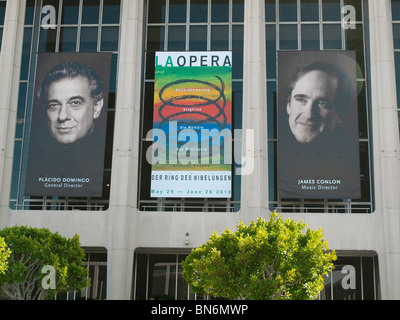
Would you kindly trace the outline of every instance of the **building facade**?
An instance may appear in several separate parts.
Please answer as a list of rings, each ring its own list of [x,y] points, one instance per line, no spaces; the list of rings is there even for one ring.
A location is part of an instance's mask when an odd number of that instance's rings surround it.
[[[399,152],[400,84],[400,0],[56,0],[14,0],[0,2],[1,55],[0,180],[0,227],[23,225],[47,228],[68,237],[78,234],[85,250],[93,286],[85,292],[74,292],[59,298],[130,299],[141,300],[162,298],[181,299],[206,299],[191,292],[181,275],[181,262],[191,250],[208,240],[212,232],[235,228],[239,221],[247,223],[260,217],[268,218],[274,209],[284,217],[303,221],[313,229],[322,229],[330,247],[337,252],[336,268],[327,278],[319,299],[400,299],[400,204],[398,195],[400,174]],[[278,182],[277,92],[279,72],[277,54],[282,51],[354,51],[357,68],[358,137],[361,196],[357,199],[289,199],[281,197]],[[155,197],[151,192],[152,169],[146,155],[153,143],[152,137],[156,52],[212,52],[217,51],[232,52],[232,118],[234,163],[231,170],[232,188],[225,197]],[[72,196],[26,195],[25,188],[32,122],[38,54],[62,52],[82,53],[103,52],[111,56],[102,192],[100,197]],[[346,286],[342,280],[354,274],[354,285]]]

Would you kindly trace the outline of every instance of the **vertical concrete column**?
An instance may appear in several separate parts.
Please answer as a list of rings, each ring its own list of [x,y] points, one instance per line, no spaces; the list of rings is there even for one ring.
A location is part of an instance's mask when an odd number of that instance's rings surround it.
[[[383,252],[380,252],[379,261],[380,267],[382,294],[382,299],[400,299],[400,274],[398,270],[400,263],[400,203],[398,193],[400,186],[399,175],[400,177],[398,118],[396,108],[396,94],[394,66],[393,36],[391,14],[391,0],[384,1],[372,0],[369,4],[370,19],[371,61],[372,120],[374,165],[375,201],[376,213],[380,217],[383,246]]]
[[[133,250],[130,246],[133,235],[133,218],[136,208],[138,177],[138,171],[140,114],[142,61],[143,0],[134,1],[128,0],[122,0],[122,14],[119,65],[116,113],[114,135],[114,143],[111,186],[109,217],[108,270],[108,286],[107,299],[130,299],[133,262]]]
[[[0,95],[1,99],[0,106],[0,228],[8,223],[9,201],[13,160],[15,127],[16,123],[16,116],[18,101],[19,81],[22,49],[26,0],[16,0],[14,1],[7,1],[6,7],[3,37],[0,59]]]
[[[266,60],[265,37],[265,7],[264,0],[245,0],[244,50],[243,102],[243,151],[247,156],[247,160],[242,171],[242,189],[241,208],[246,214],[248,220],[253,220],[262,215],[267,214],[268,202],[268,155],[267,132],[267,111],[266,88]]]

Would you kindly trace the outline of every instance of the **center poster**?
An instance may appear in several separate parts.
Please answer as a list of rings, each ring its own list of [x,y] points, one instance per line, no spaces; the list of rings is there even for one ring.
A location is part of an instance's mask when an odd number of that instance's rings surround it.
[[[180,198],[231,198],[232,116],[232,59],[231,52],[156,52],[154,106],[152,161],[151,190],[151,197]]]

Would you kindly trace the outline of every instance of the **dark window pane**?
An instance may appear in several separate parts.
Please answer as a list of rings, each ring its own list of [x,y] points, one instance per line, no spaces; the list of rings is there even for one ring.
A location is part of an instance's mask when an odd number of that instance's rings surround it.
[[[358,81],[357,84],[358,94],[357,98],[358,110],[358,120],[359,138],[362,138],[367,139],[368,137],[368,129],[367,114],[368,116],[366,100],[365,82],[363,81]]]
[[[394,53],[395,57],[395,70],[396,78],[397,96],[397,105],[399,109],[400,107],[400,52],[396,52]]]
[[[364,78],[364,50],[363,33],[363,29],[362,25],[356,25],[356,29],[350,29],[346,30],[346,46],[347,50],[354,50],[356,53],[356,60],[359,67],[358,69],[357,67],[357,78]]]
[[[148,27],[147,38],[147,51],[157,51],[164,50],[164,43],[165,27],[155,26],[153,27]]]
[[[211,21],[214,22],[228,22],[229,20],[229,0],[212,0],[211,7]]]
[[[120,21],[120,0],[104,0],[103,11],[102,23],[105,24],[118,24]]]
[[[272,139],[277,137],[276,132],[276,124],[277,126],[276,119],[276,109],[277,111],[276,105],[277,97],[276,82],[274,81],[268,81],[267,84],[267,105],[268,111],[267,115],[268,125],[268,139]]]
[[[0,25],[4,25],[5,13],[6,7],[6,3],[5,1],[1,1],[0,4]]]
[[[391,1],[392,9],[392,20],[400,20],[400,0],[393,0]]]
[[[232,109],[234,113],[233,114],[233,120],[234,128],[237,129],[241,129],[242,127],[242,118],[243,112],[242,114],[243,104],[243,86],[242,82],[233,82],[232,85],[232,103],[233,107]]]
[[[110,75],[109,92],[111,93],[115,93],[117,88],[116,87],[117,78],[118,60],[118,54],[112,54],[111,62]],[[109,108],[110,110],[110,106],[109,104]]]
[[[243,79],[243,51],[238,51],[240,52],[234,51],[233,50],[232,57],[232,78],[235,79]]]
[[[275,22],[276,20],[276,11],[275,0],[266,0],[265,3],[265,16],[266,22]]]
[[[393,30],[394,48],[396,49],[400,49],[400,22],[399,24],[395,23],[397,24],[393,24]]]
[[[323,41],[324,49],[340,49],[342,48],[341,29],[341,25],[339,24],[325,24],[323,27]]]
[[[24,119],[25,117],[25,112],[27,89],[27,83],[21,82],[20,85],[19,89],[18,104],[17,115],[17,119]]]
[[[190,21],[193,22],[207,22],[208,20],[208,0],[193,0],[191,1],[190,12]]]
[[[232,17],[233,22],[244,22],[244,0],[233,0]]]
[[[319,50],[320,48],[319,29],[319,25],[302,25],[301,27],[301,31],[302,41],[301,39],[302,46],[302,50]]]
[[[362,268],[363,296],[363,300],[374,300],[374,296],[375,291],[374,284],[374,274],[373,257],[363,257],[361,258],[362,264]]]
[[[322,5],[323,15],[323,20],[326,21],[340,21],[341,19],[340,1],[336,0],[321,0],[323,1]]]
[[[98,28],[96,27],[83,27],[81,28],[80,47],[80,52],[96,52],[97,50],[97,46]]]
[[[22,141],[15,141],[14,147],[13,170],[11,186],[11,193],[10,197],[14,199],[16,199],[18,195],[19,175],[19,170],[21,162],[21,155]]]
[[[267,62],[267,77],[268,79],[272,79],[276,78],[276,26],[274,25],[267,25],[266,28],[266,40]]]
[[[148,14],[148,22],[151,23],[164,23],[165,21],[166,0],[151,0],[153,1],[149,1]]]
[[[227,26],[212,26],[211,33],[211,50],[228,50],[229,48],[229,27]]]
[[[57,30],[55,29],[47,29],[41,28],[40,30],[39,51],[40,52],[55,52],[56,48],[56,44]]]
[[[34,12],[35,4],[35,0],[27,0],[26,4],[25,17],[25,24],[33,24]]]
[[[362,0],[345,0],[344,3],[344,5],[350,5],[354,7],[356,11],[356,20],[358,21],[362,21]]]
[[[184,23],[186,22],[186,18],[187,6],[186,7],[187,1],[185,0],[170,0],[169,11],[169,22],[172,23]]]
[[[168,50],[172,51],[175,50],[185,50],[186,29],[186,27],[182,26],[170,26],[168,30]]]
[[[28,74],[30,58],[31,43],[32,37],[32,28],[30,27],[26,27],[28,28],[24,28],[23,46],[22,49],[21,68],[20,79],[23,80],[27,80],[28,78]]]
[[[297,21],[297,1],[295,0],[280,0],[279,5],[279,20],[282,21]]]
[[[195,51],[206,51],[207,49],[207,26],[192,26],[190,27],[189,46],[190,50]]]
[[[301,0],[301,20],[304,21],[319,21],[319,11],[318,0]]]
[[[119,35],[119,27],[103,27],[102,30],[101,47],[101,51],[118,51]]]
[[[82,14],[82,23],[85,24],[98,24],[99,22],[99,18],[100,0],[85,0],[83,1]]]
[[[241,51],[243,50],[244,40],[244,28],[242,25],[238,26],[236,26],[236,25],[232,27],[232,50],[235,51]]]
[[[277,143],[275,142],[268,142],[268,155],[269,153],[268,162],[268,169],[269,177],[268,175],[269,193],[269,200],[272,201],[277,201],[277,185],[276,181],[277,163]]]
[[[371,198],[370,195],[370,185],[369,171],[370,173],[369,166],[369,154],[370,156],[369,146],[367,142],[361,142],[360,145],[360,169],[361,191],[361,199],[356,199],[356,201],[359,200],[362,202],[369,202]]]
[[[65,0],[63,1],[62,10],[62,18],[61,23],[64,24],[76,24],[78,23],[79,11],[79,0]]]
[[[281,50],[290,49],[298,49],[297,29],[297,25],[281,25],[280,28],[280,48]]]
[[[59,51],[62,52],[72,52],[76,51],[76,50],[77,28],[71,27],[63,27],[65,28],[61,28],[60,36],[60,40]]]

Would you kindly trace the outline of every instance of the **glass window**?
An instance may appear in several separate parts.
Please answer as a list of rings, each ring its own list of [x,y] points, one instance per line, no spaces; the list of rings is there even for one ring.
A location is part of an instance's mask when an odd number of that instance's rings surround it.
[[[394,23],[393,26],[393,30],[394,44],[394,48],[396,49],[400,49],[400,23],[398,24]]]
[[[152,250],[147,253],[145,249],[140,249],[134,256],[134,271],[132,296],[133,300],[197,300],[210,299],[210,297],[206,297],[192,293],[188,285],[182,276],[182,263],[186,258],[188,254],[168,253],[163,253],[161,249],[157,254]],[[379,276],[378,256],[374,253],[367,252],[366,254],[360,252],[360,256],[338,255],[338,259],[334,263],[334,267],[333,271],[324,277],[324,287],[319,294],[318,300],[376,300],[380,299],[379,285]]]
[[[61,23],[64,24],[76,24],[78,23],[79,13],[79,0],[63,0],[62,5],[62,14]]]
[[[340,24],[324,24],[323,27],[323,48],[326,49],[341,49],[342,47],[342,29]]]
[[[77,33],[77,28],[71,27],[62,27],[60,33],[60,40],[59,51],[62,52],[74,52],[76,51]]]
[[[341,12],[340,1],[334,0],[322,0],[322,16],[324,21],[341,21]]]
[[[97,24],[99,23],[100,1],[101,0],[84,0],[82,10],[82,24]]]
[[[5,17],[6,5],[6,1],[0,1],[0,50],[3,40],[3,35],[4,23]]]
[[[400,0],[391,0],[391,9],[393,25],[393,38],[394,54],[395,76],[396,80],[397,102],[397,110],[400,110]],[[398,112],[399,118],[399,134],[400,132],[400,112]]]
[[[324,277],[324,288],[319,295],[319,300],[376,300],[380,299],[379,284],[379,276],[378,257],[374,254],[370,254],[365,256],[342,256],[338,255],[338,259],[334,263],[334,269],[328,275]]]
[[[191,1],[190,10],[190,22],[194,23],[197,22],[207,22],[208,20],[208,0],[193,0]]]
[[[165,21],[166,0],[153,0],[155,1],[151,1],[148,5],[148,23],[164,23]]]
[[[207,49],[207,26],[191,26],[190,28],[189,47],[191,51],[206,51]]]
[[[96,52],[97,50],[98,36],[98,28],[94,27],[82,27],[81,29],[80,42],[80,52]]]
[[[297,50],[298,48],[298,25],[286,25],[282,24],[279,28],[280,39],[279,46],[280,50],[287,50],[292,49]]]
[[[276,9],[275,0],[266,0],[265,5],[265,16],[266,22],[272,22],[276,21]]]
[[[210,0],[212,1],[211,6],[211,21],[214,22],[228,22],[229,20],[229,0]]]
[[[185,0],[170,0],[169,3],[169,23],[182,23],[186,22],[186,21],[187,5],[186,7],[187,1]]]
[[[240,207],[240,177],[233,176],[233,194],[229,197],[220,199],[204,198],[154,198],[150,197],[151,166],[146,159],[146,152],[153,142],[146,138],[148,133],[153,127],[155,52],[160,51],[232,51],[232,92],[233,110],[232,121],[234,129],[242,127],[242,89],[243,67],[244,19],[244,0],[207,0],[173,1],[147,0],[145,8],[146,21],[145,30],[145,78],[143,84],[143,99],[141,117],[142,128],[141,135],[141,157],[139,173],[139,195],[138,208],[143,211],[217,211],[226,212],[237,211]]]
[[[391,1],[392,11],[392,20],[395,21],[399,21],[400,23],[400,0],[393,0]]]
[[[280,22],[297,21],[297,0],[280,0],[279,3],[279,18]]]
[[[312,24],[308,25],[302,25],[301,28],[301,40],[302,38],[301,46],[302,50],[319,50],[320,48],[319,29],[319,25],[315,24]]]
[[[319,21],[319,11],[318,0],[302,0],[301,3],[301,20],[304,21]]]
[[[104,24],[119,24],[120,22],[120,16],[121,0],[103,0],[103,8],[102,13],[103,11],[102,22]]]
[[[10,203],[11,209],[25,210],[29,209],[34,210],[104,210],[108,208],[110,188],[112,149],[116,92],[117,62],[119,38],[120,0],[65,0],[61,1],[39,0],[28,0],[26,7],[20,78],[20,84],[15,141],[16,150],[14,154]],[[34,81],[36,70],[36,52],[98,52],[100,51],[112,52],[112,57],[107,120],[106,152],[103,176],[103,197],[95,198],[53,197],[33,197],[24,195],[26,169],[29,145],[33,100]],[[55,28],[43,29],[38,23],[41,17],[35,17],[36,14],[41,14],[41,5],[51,5],[55,8],[57,17],[61,17],[56,22]],[[0,1],[0,15],[1,13],[1,5],[4,1]],[[99,18],[102,12],[102,19]]]
[[[228,50],[229,48],[229,28],[228,26],[224,26],[216,25],[217,26],[212,26],[211,31],[211,50],[216,51],[221,51]]]

